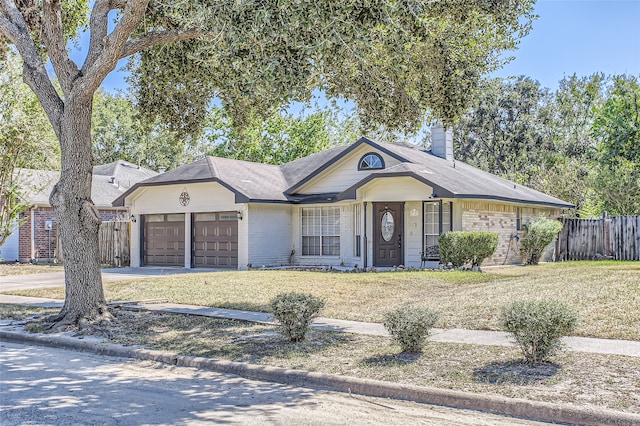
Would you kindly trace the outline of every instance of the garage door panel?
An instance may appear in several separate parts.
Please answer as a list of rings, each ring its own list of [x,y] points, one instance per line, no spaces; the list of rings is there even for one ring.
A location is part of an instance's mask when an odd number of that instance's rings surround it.
[[[238,264],[238,224],[235,212],[220,212],[216,213],[202,213],[194,214],[193,219],[193,233],[194,237],[193,246],[193,262],[195,267],[208,267],[237,268]]]
[[[185,235],[184,230],[184,215],[172,214],[154,214],[145,216],[144,235],[144,264],[151,266],[184,266]]]

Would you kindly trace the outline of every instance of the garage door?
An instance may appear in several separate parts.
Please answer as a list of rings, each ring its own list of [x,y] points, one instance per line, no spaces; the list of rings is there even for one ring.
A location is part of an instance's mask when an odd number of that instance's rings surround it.
[[[149,266],[184,266],[185,250],[185,235],[184,214],[153,214],[144,216],[144,243],[143,247],[144,259],[144,265]]]
[[[236,212],[217,212],[215,213],[195,213],[193,216],[193,267],[201,267],[238,268],[238,224]]]

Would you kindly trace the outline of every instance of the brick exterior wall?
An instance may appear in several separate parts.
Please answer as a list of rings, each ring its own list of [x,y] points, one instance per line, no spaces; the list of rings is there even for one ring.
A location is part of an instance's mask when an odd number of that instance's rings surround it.
[[[462,202],[462,231],[476,231],[493,232],[499,235],[498,246],[493,256],[483,262],[483,266],[510,264],[522,264],[522,257],[519,252],[519,243],[511,236],[515,233],[521,237],[523,233],[516,230],[516,210],[518,206],[487,202]],[[560,214],[560,210],[551,208],[535,208],[521,207],[522,224],[526,224],[530,218],[542,214],[549,217],[556,217]]]
[[[34,212],[34,258],[43,262],[47,262],[59,257],[57,253],[58,247],[58,230],[55,215],[51,207],[38,207]],[[33,209],[29,209],[21,214],[20,217],[26,219],[19,229],[19,258],[21,262],[28,262],[32,260],[31,245],[31,213]],[[126,212],[117,210],[102,210],[98,210],[103,221],[124,220],[128,220]],[[45,223],[48,219],[53,221],[53,227],[50,233],[45,228]]]

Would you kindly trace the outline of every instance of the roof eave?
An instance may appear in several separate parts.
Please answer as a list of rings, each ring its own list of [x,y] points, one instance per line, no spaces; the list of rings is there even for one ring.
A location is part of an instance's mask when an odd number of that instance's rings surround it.
[[[177,180],[170,181],[150,182],[140,182],[135,184],[128,190],[112,202],[112,206],[116,207],[125,205],[125,199],[139,188],[144,187],[150,187],[168,185],[199,183],[218,183],[233,193],[235,194],[235,203],[245,203],[251,200],[248,196],[225,182],[217,178],[207,178],[203,179]]]
[[[337,201],[352,199],[356,199],[356,191],[363,186],[375,179],[401,177],[411,177],[431,187],[434,193],[438,194],[438,198],[453,198],[455,194],[413,172],[405,171],[407,172],[383,173],[373,173],[364,178],[342,192],[336,197]]]
[[[472,194],[457,194],[445,188],[440,186],[421,176],[408,170],[407,172],[389,173],[373,173],[363,179],[342,192],[336,197],[336,201],[356,199],[356,191],[363,186],[375,179],[383,178],[404,177],[411,177],[431,187],[437,198],[470,199],[476,199],[502,201],[523,204],[541,205],[565,209],[575,208],[575,206],[569,203],[559,203],[540,200],[535,200],[512,197],[503,197],[490,195]]]
[[[541,205],[565,209],[571,209],[575,208],[575,205],[568,203],[561,203],[551,202],[540,200],[535,200],[520,198],[506,197],[494,196],[490,195],[468,194],[455,194],[449,198],[462,199],[471,199],[490,200],[510,202],[521,204]]]

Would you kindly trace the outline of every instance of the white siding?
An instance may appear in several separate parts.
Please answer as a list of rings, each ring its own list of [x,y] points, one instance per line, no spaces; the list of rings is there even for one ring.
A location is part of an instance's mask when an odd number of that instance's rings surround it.
[[[426,200],[432,193],[432,188],[413,178],[409,177],[395,177],[393,178],[384,178],[376,179],[359,189],[357,194],[359,199],[371,202],[398,202],[411,200],[418,201]]]
[[[248,246],[247,261],[239,264],[239,269],[245,269],[249,263],[254,267],[289,265],[291,252],[295,245],[292,240],[292,209],[298,208],[289,205],[252,203],[248,205],[248,215],[243,221],[248,223]]]
[[[364,144],[320,173],[320,174],[304,185],[296,192],[300,193],[319,194],[326,193],[341,192],[366,177],[371,173],[377,171],[358,170],[358,162],[364,154],[371,152],[375,152],[381,156],[385,163],[385,169],[401,163],[398,160],[381,152],[378,152],[368,145]]]
[[[19,230],[17,226],[12,227],[13,231],[11,235],[6,239],[4,244],[0,248],[0,259],[4,261],[15,261],[19,259]]]
[[[218,183],[212,182],[210,183],[202,183],[146,187],[138,191],[128,206],[134,214],[166,213],[180,213],[226,211],[234,211],[240,209],[241,204],[235,204],[235,194]],[[188,206],[181,206],[179,198],[184,189],[189,194],[190,200]]]
[[[422,242],[422,231],[423,227],[422,223],[423,219],[422,206],[422,201],[413,201],[411,202],[406,202],[404,209],[404,222],[405,226],[404,239],[404,265],[407,267],[412,267],[416,268],[420,267],[421,262]]]

